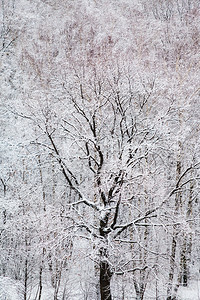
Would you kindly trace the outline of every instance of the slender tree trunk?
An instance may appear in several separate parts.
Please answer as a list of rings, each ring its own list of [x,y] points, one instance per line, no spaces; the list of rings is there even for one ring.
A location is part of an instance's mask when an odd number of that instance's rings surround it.
[[[26,257],[25,264],[24,281],[24,300],[27,300],[27,289],[28,275],[28,260]]]
[[[100,279],[99,270],[99,265],[96,265],[94,268],[95,278],[97,279],[96,288],[96,298],[97,300],[101,300],[100,286],[100,282],[99,277]]]
[[[172,300],[172,296],[171,298],[173,286],[173,282],[175,267],[176,248],[177,247],[176,236],[177,236],[176,233],[173,237],[172,242],[171,252],[170,259],[170,267],[168,283],[167,294],[167,300]]]
[[[179,286],[182,285],[187,288],[188,282],[189,271],[188,264],[189,258],[191,254],[192,240],[192,235],[190,234],[188,239],[188,235],[184,236],[183,243],[181,247],[180,258],[180,263],[179,268],[180,268],[178,277],[177,282],[173,291],[173,281],[175,266],[175,254],[177,245],[176,244],[176,238],[178,234],[175,228],[174,230],[175,234],[173,238],[170,262],[170,267],[169,280],[167,294],[168,295],[167,300],[176,300],[177,298],[177,294]],[[189,198],[187,206],[187,218],[191,217],[192,213],[192,202],[193,196],[192,198],[193,192],[193,182],[191,182],[190,187],[190,191]],[[177,196],[175,208],[175,212],[178,212],[182,207],[182,195],[180,194],[181,195]],[[177,163],[177,171],[179,177],[181,173],[181,165],[180,161],[178,162]]]
[[[43,209],[45,213],[46,210],[46,195],[44,187],[43,178],[42,170],[41,166],[41,162],[40,155],[38,155],[39,170],[40,174],[40,181],[42,186],[42,190],[43,198],[42,196],[43,200]]]
[[[41,300],[42,290],[42,278],[43,268],[41,264],[40,268],[39,277],[39,291],[38,300]]]
[[[167,291],[167,300],[171,300],[174,298],[172,297],[173,291],[173,283],[175,271],[176,264],[175,264],[177,245],[177,240],[178,232],[176,228],[174,226],[173,231],[173,235],[171,247],[170,264],[169,275]],[[176,195],[174,211],[175,212],[175,216],[177,216],[181,206],[182,206],[182,194],[180,193]],[[179,179],[181,174],[181,154],[179,149],[179,151],[178,158],[176,168],[176,181],[177,183]],[[179,148],[181,149],[182,147],[180,141],[179,144]]]
[[[181,282],[184,287],[186,287],[188,283],[188,274],[187,257],[187,237],[184,237],[184,240],[182,248],[180,260],[181,276]]]
[[[184,241],[182,255],[182,270],[183,268],[182,275],[182,282],[185,287],[188,285],[189,271],[189,262],[191,261],[192,243],[192,235],[190,232],[189,234],[185,236]],[[188,204],[187,211],[187,218],[188,218],[192,217],[193,205],[192,207],[193,199],[193,194],[194,184],[192,181],[190,184],[190,191]]]

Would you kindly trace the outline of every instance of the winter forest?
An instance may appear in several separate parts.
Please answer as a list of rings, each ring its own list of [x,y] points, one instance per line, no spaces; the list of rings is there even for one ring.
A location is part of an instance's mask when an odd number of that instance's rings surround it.
[[[0,300],[200,300],[200,206],[199,202],[200,180],[200,0],[0,0],[0,210]]]

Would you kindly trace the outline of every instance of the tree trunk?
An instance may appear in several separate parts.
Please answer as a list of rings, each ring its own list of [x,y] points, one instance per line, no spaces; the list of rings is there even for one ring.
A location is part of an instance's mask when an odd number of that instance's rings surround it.
[[[42,278],[43,268],[41,264],[40,268],[39,277],[39,293],[38,300],[41,300],[42,290]]]
[[[187,236],[186,238],[185,236],[184,241],[182,248],[181,256],[180,260],[181,276],[181,284],[185,287],[187,287],[188,283],[188,274],[187,257]]]
[[[144,294],[145,288],[144,284],[140,284],[135,281],[137,280],[134,280],[134,284],[136,295],[136,300],[143,300],[144,298]]]
[[[104,217],[100,222],[100,226],[99,230],[100,234],[104,240],[104,245],[101,249],[100,247],[100,288],[101,300],[112,300],[110,282],[111,284],[112,273],[110,267],[110,266],[107,260],[108,254],[108,237],[106,231],[105,233],[105,229],[108,223],[108,219],[109,213],[104,216]]]
[[[110,270],[110,266],[109,266],[108,262],[104,261],[101,261],[100,264],[100,286],[101,300],[112,300],[111,293],[110,285],[111,281],[112,274]]]
[[[28,259],[25,260],[25,265],[24,280],[24,300],[27,300],[27,288],[28,274]]]
[[[174,237],[173,235],[172,244],[170,260],[170,267],[168,283],[167,293],[168,297],[167,295],[167,300],[172,300],[172,296],[171,298],[172,293],[173,283],[175,268],[175,264],[176,250],[177,244],[176,239],[177,235],[176,233]]]
[[[175,273],[176,263],[176,258],[177,242],[178,232],[176,227],[174,227],[173,230],[173,235],[171,247],[170,261],[169,272],[168,284],[167,291],[167,300],[170,300],[177,299],[172,297],[173,293],[173,282]],[[179,146],[178,161],[177,159],[176,172],[176,182],[179,182],[179,179],[181,175],[181,166],[182,168],[181,161],[181,150],[182,146],[179,140],[178,144]],[[176,217],[182,206],[182,195],[180,191],[176,196],[175,200],[175,204],[174,211]]]

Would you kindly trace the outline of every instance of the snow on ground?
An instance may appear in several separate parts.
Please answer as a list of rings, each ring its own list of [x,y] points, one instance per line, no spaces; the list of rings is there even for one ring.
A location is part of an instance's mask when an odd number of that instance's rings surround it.
[[[8,277],[2,277],[1,275],[0,280],[0,300],[20,300],[22,299],[20,295],[21,293],[21,288],[22,288],[20,284],[13,280]]]
[[[7,277],[0,277],[0,300],[22,300],[23,298],[23,288],[21,284]],[[178,293],[178,299],[181,300],[200,300],[200,279],[192,282],[191,283],[189,287],[180,287]],[[41,300],[53,300],[54,298],[54,292],[53,288],[45,284],[43,286],[42,296]],[[75,292],[74,287],[70,291],[70,295],[65,295],[66,299],[75,300],[82,300],[83,298],[83,291]],[[37,294],[37,289],[36,287],[31,290],[31,296],[30,293],[28,299],[35,299],[35,295]],[[145,296],[145,300],[151,300],[149,299],[155,300],[155,296],[152,295],[154,294],[148,293],[146,290]],[[128,297],[126,300],[133,300],[135,295],[131,294],[129,299]],[[166,295],[162,296],[158,299],[162,300],[166,299]],[[87,299],[93,300],[94,299],[90,298]],[[113,299],[119,299],[117,298],[113,297],[115,298]]]
[[[200,279],[191,283],[189,287],[180,287],[178,293],[179,296],[181,300],[200,300]]]

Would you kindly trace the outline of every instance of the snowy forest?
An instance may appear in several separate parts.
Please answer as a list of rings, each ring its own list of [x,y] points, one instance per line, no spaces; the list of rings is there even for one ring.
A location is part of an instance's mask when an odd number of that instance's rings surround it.
[[[200,0],[0,0],[0,230],[0,300],[200,300],[200,206],[199,202],[200,180]]]

